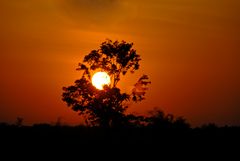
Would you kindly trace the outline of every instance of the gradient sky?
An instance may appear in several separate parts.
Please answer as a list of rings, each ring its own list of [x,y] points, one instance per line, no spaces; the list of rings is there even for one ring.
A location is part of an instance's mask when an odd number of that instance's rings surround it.
[[[75,80],[81,76],[79,72],[75,70],[82,58],[92,50],[98,48],[100,44],[108,38],[114,40],[123,40],[134,43],[134,47],[142,57],[141,68],[134,76],[128,75],[120,84],[124,91],[129,91],[139,76],[144,73],[149,75],[152,82],[145,101],[136,105],[130,105],[129,111],[138,114],[145,114],[154,107],[158,107],[167,113],[171,113],[177,116],[184,116],[191,124],[196,125],[212,122],[222,125],[240,125],[240,21],[240,0],[234,0],[109,0],[0,0],[0,85],[0,121],[13,123],[18,116],[23,117],[25,124],[45,122],[50,123],[56,122],[57,118],[61,117],[63,122],[69,124],[78,124],[81,120],[78,115],[69,108],[61,101],[62,87],[72,85]]]

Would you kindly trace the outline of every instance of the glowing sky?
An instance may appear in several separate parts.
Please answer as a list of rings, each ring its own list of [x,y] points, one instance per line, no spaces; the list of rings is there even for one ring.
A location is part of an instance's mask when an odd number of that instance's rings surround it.
[[[136,106],[132,104],[129,110],[141,114],[146,112],[158,106],[166,112],[179,116],[183,116],[194,125],[212,122],[222,125],[226,124],[235,125],[240,125],[240,37],[240,0],[234,0],[97,0],[0,0],[0,85],[0,121],[14,122],[18,116],[23,117],[26,124],[42,122],[55,122],[59,116],[63,122],[70,124],[76,124],[80,122],[79,116],[71,110],[61,101],[62,87],[70,85],[81,76],[79,72],[75,71],[77,65],[82,59],[84,55],[97,48],[107,38],[114,40],[123,40],[134,43],[134,47],[142,57],[141,68],[135,75],[122,80],[121,87],[128,92],[139,76],[144,73],[149,75],[152,82],[147,95],[147,100]]]

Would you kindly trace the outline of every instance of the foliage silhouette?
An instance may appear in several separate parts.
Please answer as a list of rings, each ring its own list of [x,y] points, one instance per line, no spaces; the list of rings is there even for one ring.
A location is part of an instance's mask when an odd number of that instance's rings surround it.
[[[21,117],[17,117],[16,120],[16,126],[21,127],[23,124],[23,120],[25,120]]]
[[[145,119],[148,124],[149,127],[161,129],[182,129],[180,130],[190,129],[190,124],[182,117],[174,117],[174,115],[170,114],[165,114],[162,110],[155,108],[154,110],[149,112],[151,116]]]
[[[128,107],[127,102],[131,101],[138,102],[144,100],[148,84],[151,83],[148,79],[148,75],[144,75],[138,80],[130,94],[121,92],[117,85],[121,77],[126,75],[128,72],[133,73],[138,70],[140,66],[139,62],[141,59],[139,54],[137,54],[136,50],[132,48],[133,43],[128,43],[124,41],[115,41],[107,40],[101,44],[99,49],[93,50],[87,55],[83,58],[83,63],[79,63],[77,70],[83,71],[81,79],[76,80],[74,85],[67,87],[63,87],[63,92],[62,96],[67,105],[84,117],[87,124],[91,126],[112,127],[127,126],[132,124],[135,120],[140,118],[138,117],[132,117],[132,115],[126,115],[125,112]],[[105,85],[103,90],[99,90],[94,87],[91,82],[91,74],[98,71],[103,71],[107,73],[111,78],[111,85]]]

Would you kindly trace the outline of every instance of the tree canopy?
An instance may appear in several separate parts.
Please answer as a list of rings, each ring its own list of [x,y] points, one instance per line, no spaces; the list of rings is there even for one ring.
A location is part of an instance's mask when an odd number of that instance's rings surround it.
[[[127,102],[131,101],[135,102],[142,101],[145,97],[146,90],[148,89],[147,87],[150,82],[147,75],[143,75],[139,79],[134,86],[131,93],[122,93],[120,89],[116,86],[120,80],[120,79],[128,73],[133,73],[138,70],[140,66],[139,62],[142,58],[140,56],[133,47],[133,43],[128,43],[124,41],[118,41],[107,40],[101,44],[99,49],[95,50],[92,50],[89,54],[85,56],[82,63],[79,63],[77,70],[82,71],[82,77],[75,81],[74,85],[63,87],[63,92],[62,96],[67,105],[77,112],[85,117],[85,120],[89,125],[107,127],[114,126],[121,126],[129,124],[129,115],[126,115],[125,112],[128,107]],[[97,71],[102,71],[107,72],[111,79],[111,84],[104,86],[103,90],[96,89],[91,82],[92,73]]]

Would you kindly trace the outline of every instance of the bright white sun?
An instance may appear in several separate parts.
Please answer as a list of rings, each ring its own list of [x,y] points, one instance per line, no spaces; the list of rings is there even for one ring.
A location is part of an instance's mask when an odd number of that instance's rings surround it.
[[[110,79],[109,75],[105,72],[98,72],[94,74],[92,78],[92,83],[97,89],[102,90],[104,85],[109,85],[110,83]]]

